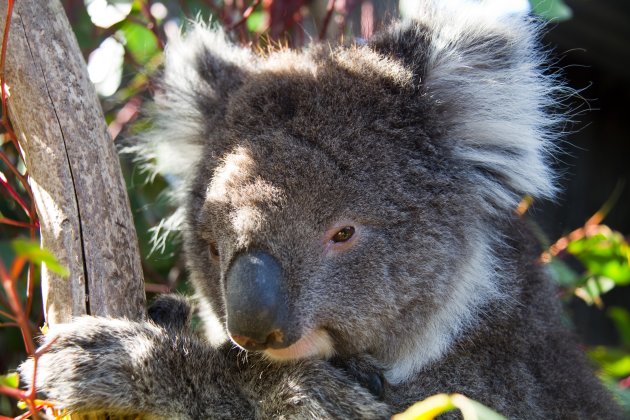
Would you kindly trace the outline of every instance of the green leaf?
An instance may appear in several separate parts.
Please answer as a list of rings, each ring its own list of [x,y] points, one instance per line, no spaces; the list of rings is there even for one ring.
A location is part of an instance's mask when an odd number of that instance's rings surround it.
[[[159,52],[159,48],[155,34],[144,26],[133,22],[126,21],[122,24],[118,33],[123,39],[127,50],[138,63],[145,64]]]
[[[558,21],[564,21],[570,19],[573,14],[571,9],[567,6],[563,0],[530,0],[531,8],[533,13],[544,18],[544,19]]]
[[[607,315],[612,319],[616,327],[616,329],[624,345],[630,348],[630,313],[627,309],[620,307],[609,307],[607,311]]]
[[[575,287],[583,283],[583,278],[579,275],[564,262],[554,257],[548,265],[550,269],[552,278],[555,283],[560,286],[566,288],[570,288]]]
[[[617,285],[626,285],[630,284],[630,246],[621,233],[613,231],[604,225],[600,225],[597,234],[580,238],[569,243],[567,251],[573,255],[583,264],[587,271],[586,277],[605,277],[611,280]]]
[[[596,362],[605,373],[613,376],[618,379],[626,377],[630,374],[630,354],[621,349],[602,346],[598,346],[588,351],[589,357]]]
[[[48,269],[62,277],[67,277],[69,274],[69,270],[58,262],[52,253],[49,251],[40,247],[39,243],[33,241],[18,239],[11,242],[13,249],[17,255],[25,258],[38,265],[45,265]]]
[[[12,373],[10,374],[4,375],[0,375],[0,385],[3,386],[16,389],[19,385],[19,377],[18,373]]]
[[[247,28],[249,32],[261,33],[265,30],[268,20],[268,13],[262,10],[260,11],[255,11],[247,18],[246,23]]]
[[[615,282],[609,278],[601,276],[593,276],[588,278],[583,286],[576,288],[575,295],[585,301],[588,305],[592,305],[600,296],[612,290],[615,286]]]
[[[430,420],[443,413],[456,409],[461,411],[464,420],[505,420],[505,418],[493,410],[476,401],[470,399],[460,394],[437,394],[417,403],[413,405],[403,413],[393,416],[391,420]]]

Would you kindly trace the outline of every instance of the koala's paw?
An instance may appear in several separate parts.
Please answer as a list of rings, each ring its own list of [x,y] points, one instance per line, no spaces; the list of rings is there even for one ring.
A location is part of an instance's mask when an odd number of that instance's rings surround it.
[[[380,399],[383,397],[385,382],[382,369],[377,364],[370,356],[364,355],[352,357],[335,357],[330,361],[334,366],[343,370],[351,377],[355,379],[360,385],[368,390],[371,394]]]
[[[60,407],[78,411],[109,410],[120,412],[132,411],[144,401],[139,401],[135,389],[139,385],[138,370],[160,331],[156,325],[133,323],[128,321],[89,317],[82,317],[72,323],[52,326],[43,340],[44,353],[38,358],[36,378],[36,387],[46,398],[58,403]],[[20,376],[28,386],[32,383],[34,362],[31,358],[19,367]]]

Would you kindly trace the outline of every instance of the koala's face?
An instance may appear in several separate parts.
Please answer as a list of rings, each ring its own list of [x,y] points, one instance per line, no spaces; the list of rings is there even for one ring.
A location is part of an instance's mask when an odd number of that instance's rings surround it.
[[[220,139],[225,147],[217,149],[218,140],[210,142],[196,184],[190,213],[192,246],[189,251],[198,290],[209,300],[235,342],[249,350],[263,350],[272,358],[281,359],[381,351],[400,342],[399,336],[412,335],[453,292],[455,275],[471,251],[466,241],[476,227],[476,204],[464,182],[458,179],[458,171],[447,147],[437,147],[427,133],[432,127],[418,120],[411,129],[400,123],[402,115],[411,111],[406,104],[406,79],[397,85],[375,69],[372,74],[355,74],[346,69],[356,57],[334,56],[309,68],[294,72],[251,75],[228,100],[224,125],[207,136]]]
[[[168,50],[159,134],[175,153],[180,147],[188,161],[193,150],[194,169],[174,168],[190,180],[185,241],[191,275],[199,295],[219,320],[223,330],[240,346],[282,360],[336,354],[371,353],[390,365],[392,379],[442,355],[465,328],[471,326],[487,301],[501,297],[501,284],[497,284],[494,223],[502,223],[523,194],[546,196],[553,191],[543,157],[551,119],[545,117],[550,82],[539,71],[526,24],[516,21],[504,23],[486,21],[486,16],[428,14],[426,20],[396,26],[363,46],[313,49],[305,53],[277,52],[261,58],[226,41],[222,34],[199,27]]]

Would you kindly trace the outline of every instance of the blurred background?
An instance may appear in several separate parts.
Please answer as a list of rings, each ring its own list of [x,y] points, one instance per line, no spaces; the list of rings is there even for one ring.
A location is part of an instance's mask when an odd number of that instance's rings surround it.
[[[556,202],[526,202],[526,215],[536,223],[545,252],[542,259],[551,269],[567,314],[566,321],[579,335],[601,377],[626,406],[630,415],[630,250],[627,240],[630,230],[630,115],[630,2],[622,0],[491,0],[493,14],[531,14],[548,23],[542,42],[550,51],[551,72],[560,70],[565,81],[578,92],[568,105],[576,121],[567,128],[568,134],[554,163],[560,175],[561,194]],[[161,64],[161,53],[169,35],[177,31],[188,19],[211,20],[224,26],[234,41],[257,48],[278,47],[303,48],[317,41],[347,42],[368,38],[390,20],[412,16],[419,3],[415,0],[61,0],[86,61],[91,78],[99,94],[112,138],[119,145],[147,126],[142,120],[143,108],[151,99]],[[136,167],[129,158],[123,156],[122,161],[140,244],[149,299],[157,293],[189,292],[178,238],[168,221],[173,209],[165,192],[171,180],[158,176],[154,178]],[[25,356],[20,330],[8,326],[0,313],[0,375],[12,371]],[[0,224],[0,256],[7,266],[15,256],[10,245],[10,240],[27,235],[22,227]],[[0,189],[0,216],[16,220],[25,220],[17,203],[5,189]],[[0,415],[16,415],[19,411],[9,399],[0,395]],[[42,324],[41,301],[35,298],[31,318],[35,327]],[[21,165],[18,156],[4,144],[3,149],[16,167]],[[441,0],[458,4],[467,0]],[[24,193],[16,182],[15,190]]]

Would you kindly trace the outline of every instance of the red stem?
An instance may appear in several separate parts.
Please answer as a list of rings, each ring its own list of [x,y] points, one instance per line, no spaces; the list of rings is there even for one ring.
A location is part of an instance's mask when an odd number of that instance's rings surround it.
[[[9,275],[6,270],[4,264],[0,263],[0,278],[9,302],[11,309],[15,315],[15,321],[19,324],[27,353],[31,355],[35,355],[35,346],[31,335],[29,321],[20,304],[19,296],[15,286],[17,281],[15,277]],[[23,257],[17,257],[13,263],[11,271],[11,274],[17,273],[19,274],[26,261]]]
[[[19,195],[11,186],[7,181],[6,178],[5,179],[3,175],[1,176],[0,177],[0,184],[2,184],[12,197],[23,209],[29,218],[32,218],[30,213],[30,209],[29,208],[25,202]]]
[[[27,395],[27,393],[18,389],[5,386],[0,386],[0,394],[3,394],[11,397],[18,400],[22,400],[26,399]]]
[[[141,3],[141,12],[149,22],[147,28],[151,30],[156,38],[160,50],[164,50],[164,43],[159,33],[158,29],[158,25],[156,20],[154,16],[150,13],[151,0],[146,0]]]
[[[27,300],[25,310],[25,314],[28,319],[31,313],[34,291],[34,284],[35,286],[34,277],[34,264],[31,260],[29,262],[27,274]],[[30,233],[31,240],[34,240],[36,235],[36,229],[31,228]]]
[[[0,224],[6,224],[8,225],[20,227],[29,228],[35,227],[35,225],[29,223],[23,222],[18,221],[6,218],[1,218],[0,216]]]
[[[329,2],[326,15],[319,34],[319,39],[322,40],[325,38],[328,27],[333,13],[336,0],[329,0]]]
[[[243,12],[242,17],[239,21],[231,25],[230,25],[225,29],[229,30],[232,30],[238,27],[244,23],[249,17],[253,12],[257,6],[261,3],[261,0],[254,0],[250,6]]]
[[[13,321],[15,321],[16,320],[14,316],[4,311],[0,310],[0,316],[2,316]]]
[[[17,169],[2,150],[0,150],[0,160],[2,160],[20,182],[23,186],[28,195],[31,202],[34,202],[33,194],[26,178],[26,177],[19,173]],[[25,162],[21,153],[20,149],[17,149],[21,159]],[[3,108],[3,114],[6,114],[6,108]],[[10,130],[10,126],[6,129]]]

